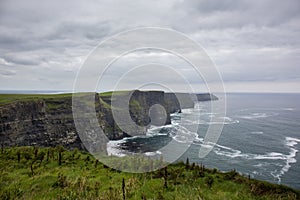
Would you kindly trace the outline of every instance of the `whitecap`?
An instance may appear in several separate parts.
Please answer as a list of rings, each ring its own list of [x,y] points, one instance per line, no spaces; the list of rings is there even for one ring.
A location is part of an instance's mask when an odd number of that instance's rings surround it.
[[[269,164],[271,163],[264,162],[263,163],[259,163],[255,165],[252,166],[259,168],[264,167],[271,165]]]
[[[285,162],[285,164],[281,165],[281,169],[272,171],[271,174],[278,182],[279,184],[281,181],[281,177],[290,169],[291,165],[292,164],[297,162],[296,157],[296,155],[298,151],[295,147],[300,141],[298,138],[286,137],[285,140],[285,144],[290,150],[289,154],[285,154],[277,152],[271,152],[264,154],[259,154],[243,153],[239,150],[224,146],[216,144],[216,148],[214,148],[214,152],[218,155],[224,156],[232,158],[237,158],[237,157],[249,160],[281,160]],[[259,165],[255,166],[258,167],[262,167]]]
[[[177,126],[175,131],[171,132],[172,138],[176,141],[180,143],[192,143],[194,140],[198,135],[197,133],[190,131],[186,128],[183,126],[177,125],[179,126]]]
[[[202,147],[210,149],[213,148],[213,145],[207,144],[201,144],[201,148]]]
[[[116,141],[109,141],[107,144],[107,152],[109,156],[114,155],[112,156],[123,157],[127,155],[122,151],[122,149],[121,151],[119,147],[121,143],[126,142],[123,140],[120,140]]]
[[[186,119],[182,120],[182,125],[206,125],[221,124],[226,125],[239,123],[239,120],[235,120],[227,116],[228,117],[215,117],[215,116],[211,118],[212,120],[207,119],[207,120],[202,119],[192,120]],[[180,123],[176,124],[177,125]]]
[[[161,151],[157,150],[156,153],[157,154],[161,155],[163,153]]]
[[[250,134],[256,135],[260,135],[264,133],[263,131],[252,131]]]
[[[183,109],[180,111],[184,114],[193,114],[195,112],[194,108],[190,108],[188,109]]]
[[[260,174],[256,171],[251,172],[256,175],[258,174]]]
[[[299,139],[291,137],[286,137],[286,144],[287,146],[292,147],[299,143],[300,141]]]
[[[156,154],[156,152],[145,152],[144,154],[147,156],[155,156]]]
[[[254,113],[247,114],[241,115],[237,115],[238,118],[249,119],[265,118],[275,116],[279,114],[277,113],[273,113],[275,112],[266,113],[256,112]]]
[[[292,108],[282,108],[282,110],[290,111],[294,111],[296,109]]]

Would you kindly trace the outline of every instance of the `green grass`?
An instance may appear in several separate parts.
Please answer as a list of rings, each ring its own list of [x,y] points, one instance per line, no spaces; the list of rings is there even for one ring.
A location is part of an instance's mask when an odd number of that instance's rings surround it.
[[[62,162],[59,166],[58,158],[59,148],[14,147],[1,149],[0,154],[0,199],[106,199],[123,199],[122,184],[123,178],[125,183],[125,198],[130,199],[219,199],[299,199],[299,192],[287,187],[256,180],[250,180],[233,171],[226,173],[222,173],[216,170],[204,169],[197,165],[180,163],[169,165],[166,172],[164,169],[149,173],[135,174],[121,172],[106,167],[99,162],[96,166],[96,161],[90,154],[76,150],[71,151],[63,150],[62,155]]]
[[[55,100],[59,100],[65,98],[72,98],[73,93],[63,93],[61,94],[0,94],[0,106],[20,101],[26,101],[45,100],[51,100],[51,99]],[[105,92],[103,93],[99,93],[99,96],[102,98],[110,98],[112,94],[112,92]],[[131,91],[117,91],[113,94],[120,96],[128,94]],[[106,103],[101,99],[102,102],[101,103],[108,108],[110,108],[110,105]],[[87,94],[88,93],[78,93],[75,95],[79,96],[77,95],[83,96]]]
[[[115,92],[110,91],[101,93],[99,93],[100,97],[110,97],[113,95],[111,94],[118,95],[126,95],[130,93],[128,92],[132,92],[127,90],[123,90],[121,91],[113,91]]]
[[[72,97],[72,93],[65,93],[63,94],[0,94],[0,106],[3,105],[18,101],[30,101],[35,100],[46,99],[59,98]]]

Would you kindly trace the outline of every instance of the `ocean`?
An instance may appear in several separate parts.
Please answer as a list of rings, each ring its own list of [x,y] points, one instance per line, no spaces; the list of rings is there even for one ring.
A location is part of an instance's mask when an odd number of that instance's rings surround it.
[[[127,138],[117,141],[112,141],[108,143],[108,152],[113,155],[122,156],[127,154],[140,153],[151,156],[161,154],[160,149],[173,140],[179,140],[173,132],[189,129],[189,126],[199,126],[198,131],[189,133],[195,136],[188,150],[177,160],[185,161],[188,157],[190,162],[201,163],[210,168],[216,168],[222,171],[229,171],[234,169],[240,173],[253,178],[286,185],[300,190],[300,155],[297,153],[300,149],[300,94],[270,94],[238,93],[231,93],[227,95],[227,110],[223,130],[219,139],[209,154],[203,158],[198,158],[199,149],[203,143],[203,139],[209,126],[215,123],[210,121],[211,117],[219,113],[210,113],[210,104],[215,102],[197,102],[194,108],[190,109],[183,109],[181,113],[172,114],[172,124],[159,127],[151,126],[146,135],[146,136]],[[178,123],[184,114],[185,123]]]

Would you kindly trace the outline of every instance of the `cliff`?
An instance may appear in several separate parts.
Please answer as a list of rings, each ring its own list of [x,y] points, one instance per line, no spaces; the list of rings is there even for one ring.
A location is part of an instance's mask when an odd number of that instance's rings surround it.
[[[218,97],[213,94],[208,93],[204,93],[202,94],[196,94],[197,100],[198,101],[211,101],[218,100]]]
[[[82,148],[80,141],[75,130],[71,106],[72,104],[71,97],[65,98],[41,99],[26,101],[19,101],[0,107],[0,141],[6,145],[12,146],[16,145],[21,146],[33,145],[44,146],[51,146],[62,145],[66,147],[77,148],[83,149]]]
[[[62,94],[58,95],[0,95],[0,143],[9,146],[25,146],[29,145],[48,146],[54,146],[61,145],[70,149],[75,148],[84,149],[76,130],[74,123],[72,112],[72,94]],[[180,112],[182,108],[189,108],[194,106],[194,102],[189,95],[183,93],[179,94],[165,93],[161,91],[137,91],[118,92],[114,94],[114,99],[112,99],[112,93],[107,93],[95,94],[95,108],[99,124],[109,140],[115,140],[130,136],[126,131],[122,131],[116,123],[113,117],[111,104],[112,100],[121,99],[131,95],[129,103],[129,111],[131,119],[142,128],[134,130],[137,134],[145,134],[150,124],[158,125],[160,123],[167,124],[171,124],[170,114],[174,112]],[[164,114],[163,122],[155,122],[154,119],[158,118]],[[207,100],[207,96],[201,100]],[[161,106],[165,109],[161,109],[157,105]],[[179,105],[179,98],[182,105]],[[128,131],[132,127],[127,127]]]

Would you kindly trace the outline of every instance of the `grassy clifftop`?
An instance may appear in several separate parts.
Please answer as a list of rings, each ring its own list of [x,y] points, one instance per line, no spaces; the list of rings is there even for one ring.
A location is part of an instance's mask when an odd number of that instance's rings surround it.
[[[284,186],[272,184],[266,182],[249,179],[240,175],[234,171],[226,173],[222,173],[216,170],[207,169],[203,166],[185,163],[179,163],[171,165],[164,169],[155,172],[140,174],[133,174],[120,172],[109,168],[98,162],[88,153],[76,150],[68,151],[60,147],[56,148],[16,147],[12,148],[2,148],[0,154],[0,199],[106,199],[115,200],[120,199],[210,199],[300,199],[300,192]]]
[[[41,99],[45,99],[58,98],[56,99],[67,97],[72,97],[72,93],[66,93],[62,94],[0,94],[0,106],[18,101],[28,101]]]

